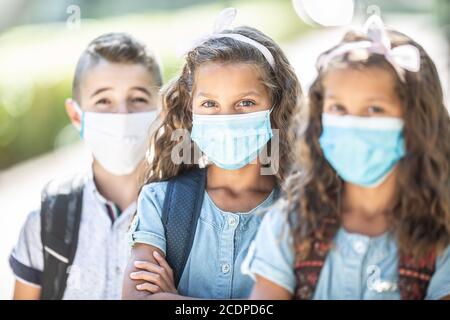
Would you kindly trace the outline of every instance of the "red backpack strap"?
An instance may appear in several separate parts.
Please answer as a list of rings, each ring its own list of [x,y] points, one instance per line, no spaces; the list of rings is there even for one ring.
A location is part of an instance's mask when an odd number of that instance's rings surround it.
[[[313,238],[309,241],[302,243],[297,246],[296,254],[295,271],[297,283],[295,298],[301,300],[309,300],[313,297],[323,265],[324,265],[328,253],[332,247],[332,242],[339,226],[339,225],[336,219],[326,219],[315,233]]]
[[[429,253],[418,259],[411,255],[403,254],[399,254],[399,262],[398,275],[399,273],[398,286],[402,300],[423,300],[426,296],[429,283],[435,270],[436,256],[436,252],[434,249],[429,251]]]

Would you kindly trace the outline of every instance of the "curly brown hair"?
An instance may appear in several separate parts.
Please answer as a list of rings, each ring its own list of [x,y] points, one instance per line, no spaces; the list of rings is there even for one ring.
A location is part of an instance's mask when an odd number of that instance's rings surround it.
[[[144,184],[152,182],[166,180],[197,166],[198,159],[194,159],[188,163],[175,164],[171,159],[172,149],[181,142],[172,140],[172,134],[178,129],[187,129],[190,133],[192,126],[192,104],[191,95],[196,69],[201,65],[208,62],[227,63],[247,63],[256,66],[263,76],[263,81],[269,91],[271,100],[274,108],[271,114],[271,124],[274,129],[279,129],[279,155],[280,163],[278,172],[276,176],[279,183],[282,181],[292,160],[293,139],[289,133],[288,126],[297,110],[302,93],[299,81],[293,69],[283,52],[273,40],[261,32],[251,27],[240,27],[224,31],[222,33],[235,33],[243,35],[265,46],[273,55],[276,65],[272,68],[261,53],[251,45],[229,38],[220,38],[210,39],[192,50],[188,53],[180,75],[171,81],[162,91],[162,106],[163,114],[160,126],[151,137],[149,147],[154,156],[146,165],[145,171]],[[184,143],[188,143],[192,155],[200,154],[193,149],[198,147],[188,139]]]
[[[392,66],[381,55],[369,54],[363,61],[353,61],[350,54],[346,54],[333,60],[325,70],[320,71],[309,92],[309,101],[307,111],[297,117],[297,123],[302,125],[293,127],[299,137],[296,147],[297,160],[290,176],[286,182],[286,196],[284,200],[284,212],[288,213],[287,218],[293,227],[297,258],[305,256],[304,250],[308,250],[315,232],[330,219],[340,221],[340,200],[342,180],[326,160],[319,144],[319,138],[322,132],[321,116],[323,111],[324,93],[323,80],[328,71],[338,66],[362,69],[370,67],[382,68],[392,73],[396,80],[396,88],[404,110],[404,133],[407,155],[398,163],[398,173],[396,184],[396,196],[392,209],[388,215],[391,232],[395,235],[400,252],[420,257],[435,249],[440,253],[450,242],[450,119],[448,111],[444,105],[443,92],[435,65],[423,48],[408,37],[396,31],[388,32],[393,47],[405,44],[411,44],[419,49],[421,57],[420,71],[416,73],[405,71],[405,81],[402,82]],[[346,34],[340,45],[347,42],[367,40],[365,36],[352,31]]]

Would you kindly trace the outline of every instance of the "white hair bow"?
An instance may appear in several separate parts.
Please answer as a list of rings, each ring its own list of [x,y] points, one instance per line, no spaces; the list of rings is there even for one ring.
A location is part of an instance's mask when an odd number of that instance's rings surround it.
[[[405,79],[404,69],[411,72],[418,72],[420,69],[420,52],[418,48],[409,44],[402,45],[392,48],[391,43],[383,22],[378,15],[371,15],[363,26],[363,31],[370,40],[366,41],[360,41],[345,43],[339,46],[330,52],[320,56],[317,63],[317,67],[319,70],[328,64],[336,57],[355,50],[365,49],[372,53],[383,55],[388,62],[392,65],[402,81],[406,80]]]
[[[258,42],[243,35],[235,33],[221,33],[225,30],[231,29],[231,26],[237,14],[237,10],[234,8],[226,8],[220,12],[216,20],[214,25],[213,32],[205,35],[194,40],[187,45],[185,45],[178,50],[179,55],[181,56],[193,50],[207,41],[211,39],[226,38],[231,38],[238,41],[246,43],[256,48],[265,58],[272,68],[276,67],[275,66],[275,61],[270,51],[265,46]]]

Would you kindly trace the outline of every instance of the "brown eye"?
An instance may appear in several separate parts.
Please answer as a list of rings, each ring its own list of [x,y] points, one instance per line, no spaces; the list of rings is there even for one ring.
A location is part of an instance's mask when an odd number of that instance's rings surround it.
[[[344,114],[346,113],[346,109],[343,105],[339,104],[333,104],[328,108],[330,112],[338,114]]]
[[[132,103],[148,103],[148,100],[144,98],[139,98],[141,97],[132,99]]]
[[[216,103],[213,101],[206,101],[202,103],[202,106],[206,108],[212,108],[216,107]]]
[[[103,104],[109,104],[112,102],[108,99],[104,98],[99,100],[95,103],[96,105]]]
[[[382,114],[385,112],[384,108],[380,107],[381,106],[377,106],[373,105],[375,106],[370,106],[368,109],[369,115],[373,114],[377,115]]]
[[[241,107],[251,107],[255,105],[255,103],[253,101],[249,100],[244,100],[240,102],[239,105]]]

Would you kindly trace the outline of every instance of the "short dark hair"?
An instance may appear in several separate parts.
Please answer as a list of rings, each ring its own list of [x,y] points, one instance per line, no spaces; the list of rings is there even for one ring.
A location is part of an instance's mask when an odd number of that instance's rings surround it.
[[[80,81],[83,74],[87,69],[97,64],[102,60],[114,63],[123,63],[140,64],[146,67],[153,78],[156,86],[162,87],[162,79],[161,68],[153,52],[149,51],[142,43],[130,35],[125,33],[108,33],[100,36],[93,40],[83,52],[80,57],[77,64],[73,81],[72,89],[75,100],[78,100],[80,96]]]

